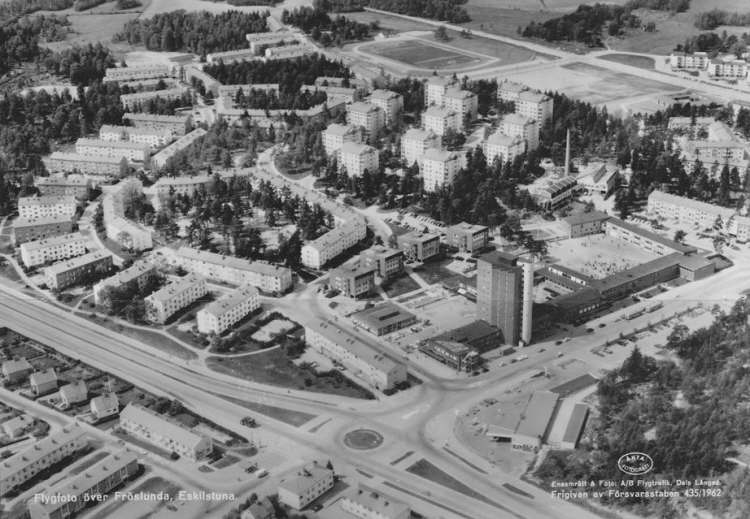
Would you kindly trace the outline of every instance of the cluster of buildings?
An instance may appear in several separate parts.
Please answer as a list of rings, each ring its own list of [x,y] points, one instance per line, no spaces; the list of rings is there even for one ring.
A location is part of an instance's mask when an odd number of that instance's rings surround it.
[[[3,362],[1,370],[2,379],[5,383],[12,384],[19,384],[28,380],[30,388],[30,393],[32,397],[38,397],[56,391],[58,384],[58,378],[55,370],[51,368],[35,371],[31,364],[23,356],[22,358],[10,360]]]
[[[700,162],[711,177],[718,180],[723,166],[737,169],[742,179],[750,166],[749,154],[750,146],[745,140],[737,136],[729,126],[723,122],[707,118],[672,117],[668,124],[668,128],[676,132],[677,137],[673,145],[678,149],[686,171],[690,174],[694,173],[696,163]]]
[[[191,272],[190,274],[170,283],[166,286],[149,295],[145,298],[146,308],[146,313],[149,320],[156,323],[163,324],[174,314],[207,294],[208,290],[205,278]]]
[[[249,48],[210,53],[206,57],[207,64],[215,64],[220,62],[227,63],[232,63],[240,61],[259,60],[290,59],[303,56],[309,53],[313,50],[306,42],[303,34],[295,31],[280,30],[275,32],[247,33],[246,38]]]
[[[703,74],[710,78],[732,81],[739,81],[747,79],[748,75],[748,56],[746,52],[741,59],[733,54],[719,56],[712,58],[705,52],[696,52],[694,53],[672,53],[669,57],[669,63],[673,71],[682,71]]]
[[[257,288],[251,285],[244,285],[215,301],[207,305],[198,312],[196,317],[198,332],[206,334],[214,334],[218,335],[229,329],[261,306]]]
[[[108,287],[120,288],[134,285],[141,289],[158,273],[156,268],[153,264],[140,260],[135,262],[129,267],[119,272],[112,276],[98,282],[93,289],[95,304],[100,305],[104,304],[103,295],[104,291]]]
[[[106,192],[102,200],[103,217],[106,235],[109,239],[126,249],[140,251],[153,248],[152,231],[125,216],[125,197],[142,196],[142,183],[136,178],[132,177],[122,181]]]

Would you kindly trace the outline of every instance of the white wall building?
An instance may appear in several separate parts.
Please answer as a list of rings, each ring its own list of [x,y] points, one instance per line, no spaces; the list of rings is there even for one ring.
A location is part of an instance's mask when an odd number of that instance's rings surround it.
[[[430,192],[438,191],[445,186],[450,186],[461,167],[461,161],[459,155],[454,152],[434,148],[430,148],[425,152],[420,169],[423,179],[425,191]]]
[[[369,102],[374,105],[379,107],[383,111],[385,124],[390,124],[398,118],[403,109],[403,97],[399,94],[390,90],[376,89],[371,94],[369,98]]]
[[[158,152],[151,158],[151,165],[153,169],[160,169],[164,167],[169,159],[177,153],[191,145],[208,132],[202,128],[197,128],[189,133],[181,137],[171,144]]]
[[[245,285],[211,303],[197,312],[197,328],[200,333],[209,334],[213,333],[219,335],[230,328],[249,314],[260,307],[259,293],[255,286]]]
[[[76,232],[35,241],[31,241],[21,244],[20,249],[22,261],[26,267],[33,267],[38,266],[50,261],[56,261],[82,255],[86,253],[89,242],[88,238],[84,236],[80,233]]]
[[[121,157],[107,157],[91,155],[84,155],[76,153],[54,152],[51,155],[42,159],[46,168],[50,172],[72,172],[76,171],[85,174],[105,175],[110,176],[119,175],[123,158]]]
[[[153,149],[161,147],[169,143],[174,139],[174,135],[171,130],[164,128],[142,128],[127,126],[104,125],[100,128],[99,139],[107,141],[126,141],[138,144],[145,144]]]
[[[462,126],[461,116],[456,112],[449,109],[436,106],[432,106],[423,112],[422,117],[423,129],[427,131],[431,131],[437,135],[442,136],[446,134],[448,130],[460,131]]]
[[[706,52],[696,52],[694,53],[672,53],[669,58],[671,68],[677,70],[681,69],[686,70],[705,70],[709,64],[710,60]]]
[[[191,273],[184,277],[151,294],[145,299],[146,305],[147,315],[150,320],[157,323],[163,323],[176,312],[192,303],[205,295],[208,291],[205,279],[197,274]]]
[[[304,245],[301,252],[301,260],[302,264],[309,268],[317,269],[321,268],[332,259],[355,245],[365,238],[366,234],[366,225],[363,219],[358,217],[354,217],[339,225],[333,229],[314,240]]]
[[[174,64],[166,64],[155,63],[138,66],[120,67],[107,68],[102,82],[136,81],[140,80],[166,78],[175,76],[176,72],[176,68]]]
[[[508,162],[512,162],[516,156],[523,154],[525,151],[525,142],[519,137],[511,137],[500,132],[496,132],[487,139],[484,144],[484,153],[488,164],[492,164],[496,157],[503,163]]]
[[[530,151],[536,149],[539,144],[539,126],[536,121],[519,114],[514,113],[503,116],[500,126],[500,132],[511,137],[518,137],[525,141],[525,149]]]
[[[338,167],[340,171],[345,170],[349,177],[359,177],[366,171],[372,174],[377,173],[379,168],[379,155],[377,150],[371,146],[352,142],[345,142],[338,151]]]
[[[136,112],[128,112],[123,115],[123,121],[129,121],[131,125],[138,128],[165,129],[170,131],[175,135],[185,135],[190,129],[191,123],[191,119],[190,115],[161,115]]]
[[[27,197],[19,197],[17,205],[18,209],[19,217],[23,218],[32,219],[58,217],[72,217],[76,214],[77,203],[74,196],[44,196],[38,197],[31,196]]]
[[[429,107],[432,106],[443,107],[444,96],[449,87],[458,87],[458,80],[452,77],[430,76],[427,80],[424,88],[425,94],[425,106]]]
[[[358,489],[353,489],[340,500],[340,505],[341,509],[355,517],[362,519],[409,519],[411,515],[411,510],[408,505],[395,499],[391,496],[382,493],[373,489],[360,485]]]
[[[334,475],[333,471],[314,463],[304,467],[293,477],[280,481],[278,488],[278,497],[280,502],[298,510],[302,509],[329,490],[334,487]]]
[[[120,101],[123,107],[127,110],[132,110],[139,111],[144,104],[152,100],[160,99],[168,101],[181,99],[188,91],[186,87],[173,88],[120,95]]]
[[[332,156],[338,152],[345,142],[362,143],[362,130],[354,126],[332,123],[322,133],[322,139],[324,148],[328,156]]]
[[[119,272],[114,275],[99,282],[94,287],[93,291],[96,305],[102,304],[102,294],[105,288],[110,287],[120,288],[131,283],[137,284],[140,287],[144,286],[146,282],[156,275],[156,267],[152,264],[142,260],[138,260],[129,267]]]
[[[542,127],[553,117],[553,98],[540,92],[528,91],[523,91],[519,93],[518,98],[515,103],[515,112],[521,115],[534,120]]]
[[[84,155],[89,155],[121,159],[124,157],[129,160],[147,164],[150,153],[150,146],[146,144],[134,143],[123,141],[107,141],[99,139],[81,138],[76,141],[76,153]]]
[[[356,102],[347,106],[347,123],[352,126],[364,128],[365,136],[369,142],[373,142],[384,126],[385,122],[385,113],[380,107],[370,103],[362,102]]]
[[[449,87],[443,96],[443,107],[454,112],[458,113],[462,124],[468,115],[469,119],[473,121],[477,118],[478,108],[478,100],[477,95],[470,91],[461,89],[456,87]]]
[[[413,128],[406,131],[401,138],[401,156],[408,166],[412,166],[415,162],[421,166],[422,159],[428,148],[441,148],[441,140],[439,136],[431,132],[420,129]]]

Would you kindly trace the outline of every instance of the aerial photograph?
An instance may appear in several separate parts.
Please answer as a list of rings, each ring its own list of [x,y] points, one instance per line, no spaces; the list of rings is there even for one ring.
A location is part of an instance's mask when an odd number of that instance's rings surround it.
[[[0,519],[750,519],[750,0],[0,0]]]

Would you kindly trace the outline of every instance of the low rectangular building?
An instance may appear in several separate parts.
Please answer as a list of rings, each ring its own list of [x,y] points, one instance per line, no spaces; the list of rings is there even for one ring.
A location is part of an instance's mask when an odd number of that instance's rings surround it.
[[[208,293],[205,278],[194,273],[191,273],[186,276],[175,281],[148,296],[145,300],[147,316],[151,321],[162,324],[178,311],[194,302]]]
[[[23,243],[20,247],[21,259],[26,267],[33,267],[41,265],[51,261],[56,261],[82,255],[86,253],[89,242],[88,238],[77,232]]]
[[[366,237],[366,225],[363,219],[358,216],[352,215],[352,217],[338,226],[314,240],[307,243],[302,247],[301,256],[301,261],[304,266],[314,269],[320,269],[331,260],[358,243]]]
[[[126,112],[123,116],[123,121],[129,121],[132,126],[139,128],[166,129],[170,131],[175,135],[185,135],[191,128],[191,119],[190,115],[162,115],[134,112]]]
[[[182,267],[187,271],[199,274],[207,278],[237,285],[249,284],[267,293],[284,293],[292,287],[292,273],[291,269],[259,261],[252,261],[188,247],[181,247],[174,253],[174,264]]]
[[[33,368],[26,358],[22,358],[15,360],[13,359],[4,361],[0,367],[0,372],[5,380],[11,383],[19,382],[25,380],[30,375],[33,370]]]
[[[209,304],[198,312],[196,317],[198,332],[206,334],[214,334],[219,335],[260,307],[258,290],[254,286],[245,285]]]
[[[334,472],[316,463],[304,467],[296,476],[280,481],[278,488],[278,498],[280,502],[297,510],[301,510],[332,488],[334,484]]]
[[[110,252],[98,250],[72,259],[56,263],[44,269],[44,277],[47,288],[60,290],[79,283],[92,276],[104,274],[111,270],[113,265],[113,258]]]
[[[73,228],[73,222],[70,216],[52,216],[50,217],[28,218],[18,217],[13,222],[13,243],[17,246],[30,241],[49,238],[71,233]]]
[[[113,176],[119,175],[121,170],[124,159],[126,166],[130,161],[121,157],[113,157],[62,152],[53,152],[51,155],[42,159],[48,172],[75,172],[86,174]]]
[[[172,77],[175,73],[175,68],[173,64],[152,63],[150,64],[122,67],[115,67],[107,68],[102,82],[111,82],[130,81],[165,78]]]
[[[99,282],[93,288],[95,304],[99,305],[103,304],[102,295],[106,287],[120,288],[130,284],[137,285],[139,290],[157,274],[156,266],[144,260],[140,260],[135,262],[129,267],[119,272],[114,275]]]
[[[603,224],[609,219],[609,215],[600,211],[592,210],[594,211],[579,213],[563,218],[561,223],[566,230],[566,234],[568,238],[576,238],[604,232],[603,231]]]
[[[344,296],[355,298],[367,295],[375,288],[375,268],[362,265],[355,259],[331,271],[329,278],[329,286],[333,289],[340,291]]]
[[[19,197],[17,204],[19,217],[23,218],[32,219],[56,217],[66,217],[71,218],[75,215],[77,207],[77,202],[74,196],[28,196],[26,197]]]
[[[41,496],[37,495],[28,502],[28,510],[30,519],[59,519],[71,517],[93,504],[100,501],[113,490],[119,487],[139,473],[139,466],[137,456],[132,452],[123,449],[114,454],[109,454],[104,458],[77,475],[73,475],[57,484],[45,490]]]
[[[359,338],[328,322],[319,321],[313,326],[306,326],[305,331],[305,340],[313,349],[326,356],[341,363],[354,372],[359,378],[364,380],[377,390],[388,390],[407,380],[407,370],[405,365],[388,357],[366,344]]]
[[[166,165],[168,160],[176,154],[192,145],[199,139],[205,136],[207,131],[202,128],[197,128],[189,133],[181,137],[171,144],[158,152],[151,158],[151,167],[154,169],[161,169]]]
[[[120,101],[123,107],[127,110],[140,111],[145,103],[159,99],[170,101],[177,100],[183,97],[187,92],[186,87],[178,87],[159,90],[142,92],[120,95]]]
[[[126,141],[138,144],[147,144],[153,149],[164,146],[172,141],[174,136],[171,130],[164,128],[150,128],[146,127],[142,128],[131,126],[124,126],[104,125],[100,128],[99,134],[100,140],[113,141]]]
[[[646,250],[654,253],[660,256],[668,255],[673,253],[690,254],[697,251],[696,247],[685,245],[629,223],[614,217],[610,217],[603,224],[603,228],[606,234],[638,246]]]
[[[115,158],[119,160],[123,158],[144,164],[148,163],[150,152],[150,146],[146,144],[134,143],[123,141],[108,141],[99,139],[81,138],[76,141],[76,153],[84,155],[91,155],[99,157],[106,157]]]
[[[403,250],[407,261],[418,261],[423,262],[438,255],[440,251],[440,237],[436,234],[422,233],[415,231],[411,231],[397,237],[398,246]]]
[[[380,336],[388,334],[415,324],[417,320],[416,316],[392,302],[386,302],[354,313],[350,316],[354,324],[367,330],[374,335]]]
[[[565,429],[561,443],[561,448],[566,449],[575,449],[577,446],[584,429],[589,412],[588,405],[581,403],[577,403],[574,407],[567,425]]]
[[[446,237],[446,244],[450,247],[456,248],[461,252],[467,252],[471,254],[479,252],[487,247],[489,240],[489,228],[485,226],[470,224],[462,221],[461,223],[448,227]]]
[[[546,209],[556,209],[568,203],[574,196],[577,186],[577,182],[576,178],[568,176],[569,177],[543,177],[537,180],[532,184],[528,186],[528,190],[538,205]]]
[[[90,181],[85,177],[81,175],[72,175],[68,176],[60,176],[38,177],[35,180],[35,185],[40,192],[42,196],[73,196],[80,199],[87,199],[90,191]]]
[[[468,324],[443,333],[433,338],[433,340],[452,341],[467,344],[479,352],[484,353],[503,345],[502,334],[501,330],[485,321],[478,320]]]
[[[421,352],[458,371],[473,371],[481,362],[481,358],[475,349],[465,344],[456,341],[438,340],[432,339],[426,341],[418,347]]]
[[[378,276],[383,279],[387,279],[401,274],[404,270],[404,253],[402,250],[389,248],[381,245],[376,245],[360,253],[360,261],[366,267],[371,267],[375,269]]]
[[[614,191],[617,185],[619,174],[617,168],[604,163],[591,163],[581,170],[576,178],[579,189],[588,193],[597,193],[605,196]]]
[[[161,415],[150,409],[134,403],[129,403],[120,414],[120,427],[127,432],[158,447],[195,461],[209,455],[213,450],[213,444],[210,437],[195,432],[188,428],[180,422],[167,416]]]
[[[649,213],[653,213],[662,217],[673,218],[690,225],[698,226],[701,230],[713,228],[717,223],[724,227],[728,226],[735,213],[734,209],[719,206],[664,192],[656,189],[648,197],[647,209]]]
[[[87,444],[83,431],[80,426],[76,425],[61,430],[52,435],[37,442],[0,461],[0,496],[4,496],[32,478],[39,473],[80,450]]]
[[[411,510],[408,505],[380,492],[359,484],[359,488],[351,491],[340,500],[340,505],[341,509],[355,517],[362,519],[409,519],[411,516]]]

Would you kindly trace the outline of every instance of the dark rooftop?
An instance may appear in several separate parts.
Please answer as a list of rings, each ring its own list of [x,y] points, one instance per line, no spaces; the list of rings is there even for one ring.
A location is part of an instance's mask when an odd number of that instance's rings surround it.
[[[591,211],[574,214],[564,218],[564,221],[570,225],[574,225],[588,223],[597,221],[602,220],[606,220],[611,217],[603,212],[595,210]]]
[[[564,433],[562,441],[565,442],[577,443],[587,418],[589,409],[587,405],[582,403],[577,403],[574,408]]]
[[[369,328],[378,328],[406,320],[414,319],[415,315],[403,309],[397,305],[391,302],[386,302],[354,313],[351,317],[361,322]]]
[[[517,265],[517,256],[501,251],[496,250],[482,255],[479,257],[479,261],[483,261],[496,266],[505,267],[513,267]]]
[[[458,328],[443,333],[433,338],[435,340],[460,342],[469,344],[477,340],[483,339],[493,334],[499,333],[499,329],[482,320],[478,320]]]

